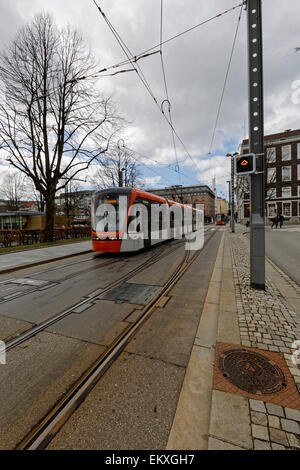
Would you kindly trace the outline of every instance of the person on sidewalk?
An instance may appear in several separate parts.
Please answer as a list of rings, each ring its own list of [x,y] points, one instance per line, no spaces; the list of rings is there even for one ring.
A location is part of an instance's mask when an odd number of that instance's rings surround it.
[[[280,226],[281,229],[284,221],[284,219],[283,215],[279,215],[278,219]]]
[[[273,218],[272,221],[273,222],[271,228],[275,227],[274,226],[275,224],[277,229],[278,227],[278,220],[279,220],[278,216],[277,216]]]

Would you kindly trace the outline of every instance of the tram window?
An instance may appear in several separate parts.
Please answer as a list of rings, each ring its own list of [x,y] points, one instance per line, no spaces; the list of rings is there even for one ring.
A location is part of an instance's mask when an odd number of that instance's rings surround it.
[[[170,213],[170,227],[173,228],[174,226],[174,220],[175,220],[174,216],[174,212],[172,210]]]

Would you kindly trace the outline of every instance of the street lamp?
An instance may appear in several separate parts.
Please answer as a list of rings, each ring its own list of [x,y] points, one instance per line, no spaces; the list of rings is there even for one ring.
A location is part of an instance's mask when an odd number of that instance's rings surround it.
[[[230,206],[231,204],[231,228],[233,233],[235,232],[235,228],[234,209],[234,158],[237,154],[238,156],[238,152],[233,152],[235,153],[229,153],[225,156],[231,158],[231,198],[230,196],[231,201]]]

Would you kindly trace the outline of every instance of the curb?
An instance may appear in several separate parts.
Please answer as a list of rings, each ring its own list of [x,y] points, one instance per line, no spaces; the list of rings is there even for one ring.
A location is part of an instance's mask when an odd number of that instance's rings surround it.
[[[220,300],[225,234],[223,233],[212,274],[194,342],[177,406],[175,415],[166,448],[166,450],[172,450],[176,449],[187,450],[207,450],[208,446],[209,430],[212,394],[214,358],[218,327],[219,306]]]

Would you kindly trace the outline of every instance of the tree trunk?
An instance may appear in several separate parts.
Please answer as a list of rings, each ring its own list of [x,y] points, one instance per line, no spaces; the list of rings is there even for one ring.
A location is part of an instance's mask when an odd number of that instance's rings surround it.
[[[45,224],[44,241],[46,242],[53,241],[54,239],[54,227],[55,205],[55,192],[54,194],[50,194],[46,199],[46,217]]]

